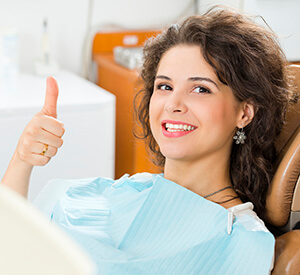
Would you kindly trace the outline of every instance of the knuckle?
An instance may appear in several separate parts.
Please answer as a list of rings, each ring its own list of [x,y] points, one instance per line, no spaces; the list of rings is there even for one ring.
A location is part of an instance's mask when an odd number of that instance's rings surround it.
[[[32,118],[31,123],[32,124],[39,125],[42,119],[42,115],[39,113],[37,114]]]
[[[30,140],[29,139],[25,137],[22,141],[23,146],[25,147],[29,147],[30,145]]]
[[[29,129],[28,127],[27,134],[28,136],[32,137],[36,137],[38,133],[38,129],[35,127],[30,127]]]

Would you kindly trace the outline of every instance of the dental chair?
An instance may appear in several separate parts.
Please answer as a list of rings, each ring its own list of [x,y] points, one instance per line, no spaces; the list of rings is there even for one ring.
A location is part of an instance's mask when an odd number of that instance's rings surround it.
[[[295,82],[296,90],[289,110],[286,115],[286,122],[280,135],[277,140],[277,149],[279,153],[278,159],[276,165],[276,169],[266,201],[266,210],[264,219],[269,226],[270,231],[276,236],[275,255],[275,264],[271,275],[293,275],[300,274],[300,175],[300,105],[300,66],[295,65],[291,65],[291,69],[295,77]]]

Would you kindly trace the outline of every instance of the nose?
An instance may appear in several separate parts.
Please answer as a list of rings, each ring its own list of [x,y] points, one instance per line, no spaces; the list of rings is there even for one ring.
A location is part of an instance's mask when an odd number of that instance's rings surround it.
[[[185,97],[180,92],[174,91],[168,97],[164,107],[165,111],[166,111],[169,113],[183,113],[187,112],[187,106],[185,102]]]

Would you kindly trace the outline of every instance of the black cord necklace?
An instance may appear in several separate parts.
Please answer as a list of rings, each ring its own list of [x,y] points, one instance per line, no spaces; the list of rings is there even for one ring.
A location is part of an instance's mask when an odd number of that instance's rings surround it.
[[[229,188],[234,189],[234,187],[232,186],[227,186],[214,192],[207,195],[203,196],[203,198],[206,198],[214,195],[224,190],[229,189]]]

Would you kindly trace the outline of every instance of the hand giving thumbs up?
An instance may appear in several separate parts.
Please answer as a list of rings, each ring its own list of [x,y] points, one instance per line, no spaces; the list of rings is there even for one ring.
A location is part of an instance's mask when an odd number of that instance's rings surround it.
[[[52,157],[56,155],[58,148],[62,147],[63,142],[62,137],[65,131],[62,123],[56,119],[57,117],[57,111],[58,87],[56,80],[52,77],[48,77],[47,80],[45,101],[42,110],[33,117],[24,130],[21,136],[17,147],[16,154],[19,159],[27,164],[32,165],[42,166],[48,163]]]

